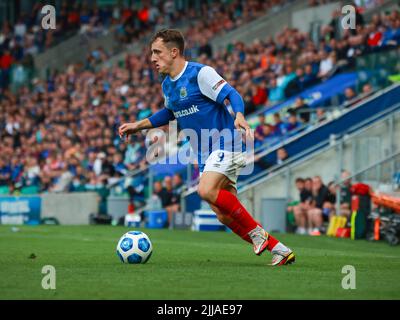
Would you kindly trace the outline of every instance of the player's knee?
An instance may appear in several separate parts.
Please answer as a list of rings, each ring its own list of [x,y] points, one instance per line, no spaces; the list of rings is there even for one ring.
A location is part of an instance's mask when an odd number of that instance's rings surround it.
[[[201,198],[206,201],[212,203],[214,200],[215,195],[215,191],[212,189],[208,187],[203,184],[200,184],[198,188],[198,193]],[[214,195],[213,193],[214,191]]]

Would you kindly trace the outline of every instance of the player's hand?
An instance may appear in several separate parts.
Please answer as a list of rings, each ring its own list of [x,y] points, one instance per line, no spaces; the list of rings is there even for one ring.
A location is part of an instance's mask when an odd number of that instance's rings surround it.
[[[250,139],[254,140],[254,135],[252,130],[249,125],[245,119],[243,114],[239,112],[238,112],[236,116],[236,118],[234,122],[235,128],[238,130],[245,130],[246,137]]]
[[[122,139],[124,135],[127,142],[128,141],[130,136],[131,135],[137,133],[139,130],[137,123],[126,123],[122,125],[119,128],[118,132],[121,139]]]

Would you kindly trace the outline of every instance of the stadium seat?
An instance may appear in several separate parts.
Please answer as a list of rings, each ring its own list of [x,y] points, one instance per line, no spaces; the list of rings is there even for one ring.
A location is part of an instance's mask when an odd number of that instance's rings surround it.
[[[21,194],[24,195],[29,195],[38,194],[39,192],[39,188],[36,186],[26,186],[28,187],[23,187],[21,190]]]
[[[9,187],[7,186],[0,186],[0,195],[8,195],[9,193]]]

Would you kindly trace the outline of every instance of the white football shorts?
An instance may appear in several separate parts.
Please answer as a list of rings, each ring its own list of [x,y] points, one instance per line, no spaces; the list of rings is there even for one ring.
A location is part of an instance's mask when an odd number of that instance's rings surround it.
[[[218,172],[224,175],[232,182],[232,186],[237,189],[237,179],[239,175],[241,170],[246,166],[246,152],[234,152],[223,150],[214,150],[209,156],[206,160],[204,170],[200,174],[201,178],[202,173],[207,171]]]

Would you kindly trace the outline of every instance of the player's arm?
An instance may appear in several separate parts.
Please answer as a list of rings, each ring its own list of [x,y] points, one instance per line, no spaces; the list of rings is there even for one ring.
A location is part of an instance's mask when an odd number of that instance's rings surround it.
[[[246,131],[246,136],[252,139],[254,139],[254,134],[251,129],[244,116],[244,102],[241,96],[237,90],[232,87],[232,89],[228,95],[227,98],[230,102],[233,112],[234,110],[235,116],[235,126],[238,130],[243,129]]]
[[[159,127],[167,124],[171,121],[175,119],[174,115],[173,115],[172,111],[165,107],[148,118],[132,123],[125,123],[119,127],[119,135],[121,139],[125,135],[126,139],[128,139],[130,135],[134,134],[142,130]]]
[[[235,126],[238,130],[242,129],[246,130],[246,135],[249,137],[254,138],[253,134],[244,116],[244,102],[241,96],[238,91],[229,84],[211,67],[205,66],[199,71],[198,78],[198,83],[201,93],[214,101],[215,101],[222,105],[224,104],[224,100],[227,99],[229,100],[235,115]]]

